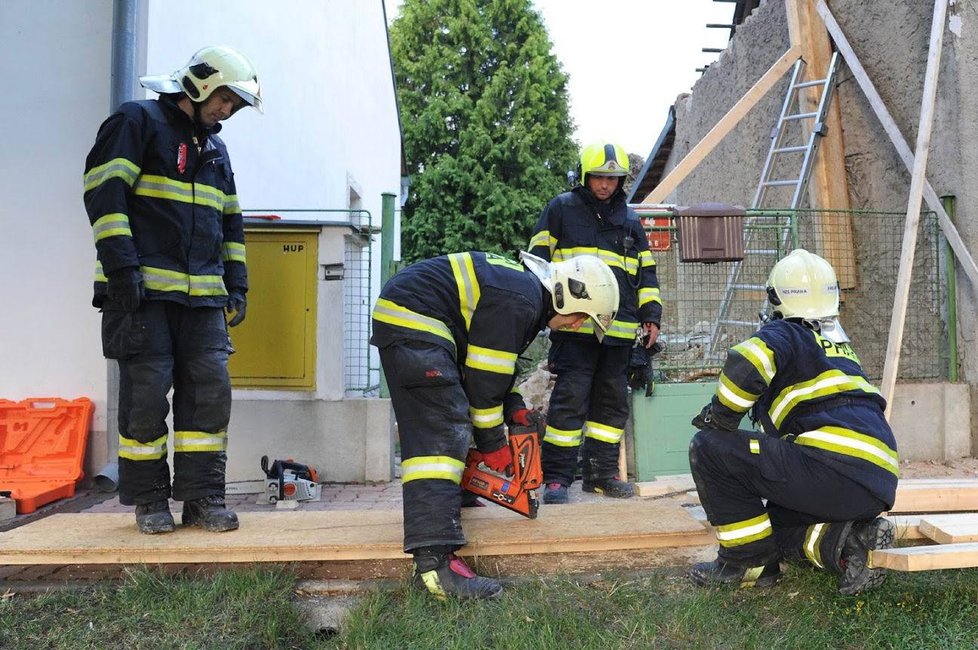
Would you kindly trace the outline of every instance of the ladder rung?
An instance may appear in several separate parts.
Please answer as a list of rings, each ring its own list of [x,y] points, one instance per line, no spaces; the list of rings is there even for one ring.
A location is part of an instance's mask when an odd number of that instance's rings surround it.
[[[815,86],[822,85],[828,80],[826,79],[822,79],[818,80],[813,80],[796,84],[792,87],[796,88],[802,88],[811,87]]]
[[[797,185],[800,179],[796,179],[792,180],[785,180],[767,181],[761,184],[764,186],[780,186]]]
[[[774,149],[773,152],[777,154],[784,153],[803,152],[808,150],[808,147],[804,145],[797,146],[793,146]]]
[[[783,120],[789,120],[810,119],[815,117],[819,114],[816,112],[808,112],[806,113],[793,114],[784,116]]]
[[[745,326],[750,327],[757,328],[759,321],[749,321],[731,320],[725,319],[718,322],[722,323],[720,324],[729,325]]]

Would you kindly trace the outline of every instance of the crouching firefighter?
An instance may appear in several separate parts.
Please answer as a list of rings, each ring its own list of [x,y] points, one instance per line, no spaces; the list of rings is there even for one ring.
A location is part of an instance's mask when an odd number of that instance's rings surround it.
[[[596,257],[585,256],[554,264],[523,252],[520,263],[487,253],[466,252],[428,259],[403,269],[386,283],[374,307],[372,344],[378,348],[399,430],[403,492],[404,551],[414,555],[413,584],[443,600],[448,594],[461,598],[492,598],[501,595],[502,585],[494,579],[478,576],[454,553],[466,544],[461,525],[461,477],[472,437],[487,467],[503,473],[514,461],[504,433],[504,424],[527,424],[528,413],[520,395],[513,390],[517,359],[542,329],[579,329],[588,317],[602,331],[611,324],[618,306],[618,289],[612,269]]]
[[[898,458],[894,436],[884,417],[885,400],[869,382],[838,320],[839,290],[834,270],[825,259],[799,248],[775,264],[766,283],[772,318],[748,339],[730,349],[713,399],[692,422],[699,430],[691,442],[689,454],[691,470],[703,508],[716,531],[720,549],[714,562],[695,564],[688,574],[697,585],[772,586],[780,577],[780,560],[805,562],[837,575],[839,592],[850,596],[883,583],[885,570],[870,567],[870,551],[892,547],[893,525],[878,515],[893,506],[898,479]],[[742,417],[748,413],[764,432],[738,429]]]

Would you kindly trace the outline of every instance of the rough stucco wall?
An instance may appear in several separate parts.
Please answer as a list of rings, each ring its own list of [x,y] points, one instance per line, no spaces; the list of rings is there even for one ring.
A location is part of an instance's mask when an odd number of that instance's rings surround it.
[[[978,166],[978,147],[974,126],[978,121],[978,59],[975,30],[978,25],[978,0],[952,0],[946,29],[927,176],[938,195],[953,194],[958,198],[956,223],[968,249],[978,252],[978,185],[972,181]],[[831,0],[830,7],[910,146],[915,148],[934,3],[909,0],[870,2],[862,0]],[[672,167],[689,151],[789,46],[783,0],[770,0],[762,4],[739,29],[725,51],[694,86],[691,94],[677,99],[677,139],[668,166]],[[843,65],[837,79],[852,208],[906,213],[911,178],[847,66]],[[787,74],[667,200],[683,205],[713,200],[749,205],[761,173],[770,138],[787,86]],[[869,222],[856,222],[858,288],[848,294],[843,319],[854,340],[885,340],[888,335],[898,260],[884,261],[879,253],[883,236],[899,251],[904,221],[900,215],[889,231]],[[959,356],[963,378],[974,386],[978,377],[978,353],[975,349],[978,293],[964,274],[958,272]],[[909,317],[902,356],[935,355],[935,334],[942,327],[937,310],[928,305],[912,327]],[[917,263],[915,277],[926,271]],[[912,285],[911,300],[918,293]],[[925,238],[919,244],[934,245]]]

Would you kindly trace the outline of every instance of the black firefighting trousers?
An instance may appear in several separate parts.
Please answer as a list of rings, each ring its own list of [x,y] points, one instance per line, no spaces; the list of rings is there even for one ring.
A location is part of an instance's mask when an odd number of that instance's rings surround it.
[[[802,447],[784,439],[746,430],[728,431],[706,429],[698,432],[691,442],[689,454],[691,472],[703,507],[711,524],[716,528],[720,545],[718,555],[721,560],[739,566],[758,566],[782,559],[798,559],[805,556],[802,547],[810,526],[821,523],[873,519],[887,508],[886,504],[860,484],[819,460],[817,454],[805,452]]]
[[[400,445],[403,501],[404,549],[406,553],[427,546],[461,546],[466,543],[461,526],[461,478],[472,435],[469,405],[455,360],[450,351],[438,345],[419,341],[396,344],[380,349],[380,357],[397,422]]]
[[[557,482],[567,486],[573,484],[580,450],[583,459],[585,479],[610,479],[618,474],[620,435],[625,426],[629,411],[628,403],[627,372],[631,347],[602,345],[596,339],[580,336],[581,341],[563,338],[552,342],[548,359],[550,369],[556,376],[547,414],[547,430],[542,447],[542,466],[545,483]],[[601,440],[598,436],[606,437],[610,430],[618,433],[618,441]]]
[[[231,392],[227,363],[231,349],[223,312],[221,308],[192,308],[168,301],[145,301],[134,314],[120,310],[109,300],[103,306],[102,331],[104,356],[119,361],[119,484],[120,502],[125,505],[137,505],[170,498],[183,501],[214,495],[224,496],[227,436],[231,404]],[[172,386],[174,439],[172,493],[167,458],[168,429],[165,421],[169,411],[167,395]]]

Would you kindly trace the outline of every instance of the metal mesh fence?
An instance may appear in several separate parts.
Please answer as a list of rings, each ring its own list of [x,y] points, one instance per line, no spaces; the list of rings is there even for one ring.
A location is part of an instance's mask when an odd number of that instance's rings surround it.
[[[371,253],[370,228],[368,222],[365,234],[352,234],[345,237],[344,252],[343,323],[344,380],[346,392],[363,394],[371,389],[371,366],[369,345],[372,301],[371,296]]]
[[[773,263],[798,246],[826,257],[835,267],[843,291],[840,319],[867,374],[876,381],[882,378],[903,238],[905,213],[749,210],[744,220],[744,259],[740,262],[693,263],[680,261],[679,232],[671,212],[638,209],[650,234],[664,305],[661,340],[666,349],[654,360],[658,381],[683,382],[710,379],[718,375],[728,348],[748,338],[758,328],[766,303],[765,282]],[[945,282],[942,272],[942,242],[935,214],[925,211],[920,221],[898,376],[902,380],[929,380],[946,378],[949,364]]]

